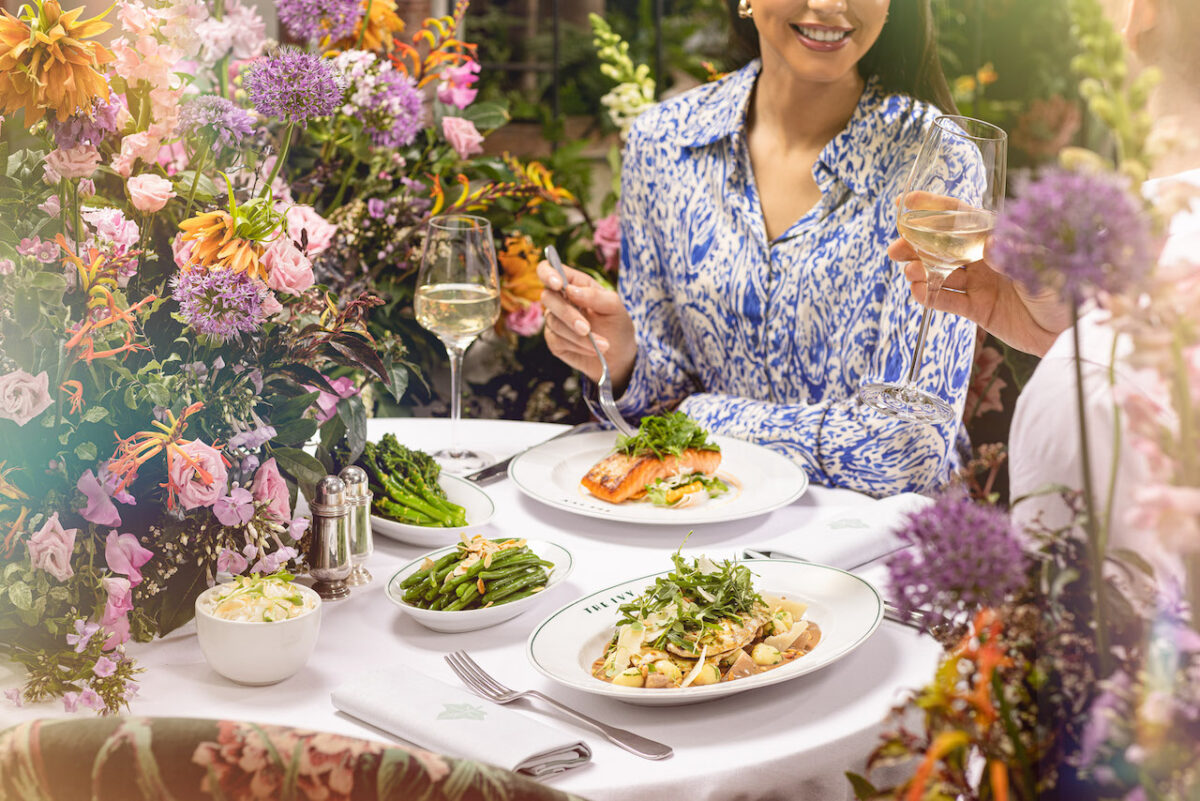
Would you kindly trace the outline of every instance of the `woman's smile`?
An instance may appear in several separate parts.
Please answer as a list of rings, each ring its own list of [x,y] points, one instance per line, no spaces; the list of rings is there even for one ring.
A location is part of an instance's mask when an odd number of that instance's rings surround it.
[[[823,52],[839,50],[846,46],[854,29],[843,27],[837,27],[804,23],[790,23],[789,26],[795,34],[800,43],[812,50]]]

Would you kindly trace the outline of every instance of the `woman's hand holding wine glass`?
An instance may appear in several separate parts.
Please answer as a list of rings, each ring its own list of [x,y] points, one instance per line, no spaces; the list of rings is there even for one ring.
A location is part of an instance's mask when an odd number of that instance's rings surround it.
[[[901,198],[898,227],[902,237],[918,255],[926,270],[925,305],[910,369],[902,382],[866,384],[859,391],[860,400],[885,414],[916,422],[941,424],[953,418],[954,409],[940,397],[916,388],[915,381],[922,357],[932,310],[944,281],[954,270],[982,259],[985,244],[1002,206],[1005,191],[1007,134],[989,123],[964,117],[944,116],[934,121],[923,142]]]

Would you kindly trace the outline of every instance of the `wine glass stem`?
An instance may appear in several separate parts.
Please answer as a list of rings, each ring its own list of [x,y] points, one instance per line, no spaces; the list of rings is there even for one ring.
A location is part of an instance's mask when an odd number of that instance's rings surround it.
[[[451,373],[451,407],[450,414],[451,424],[450,451],[455,453],[459,452],[459,423],[461,416],[462,382],[462,364],[465,351],[465,347],[455,344],[445,343],[449,358]]]
[[[942,288],[945,278],[949,271],[944,271],[940,268],[931,268],[926,265],[926,291],[925,304],[912,362],[907,375],[903,382],[903,386],[910,387],[914,385],[916,376],[923,357],[923,352],[933,309],[938,295]]]

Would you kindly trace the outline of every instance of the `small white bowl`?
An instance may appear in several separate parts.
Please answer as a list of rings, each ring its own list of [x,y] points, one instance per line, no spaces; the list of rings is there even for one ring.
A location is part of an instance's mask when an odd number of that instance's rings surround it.
[[[495,508],[490,496],[476,485],[466,480],[443,471],[439,477],[439,484],[450,502],[463,507],[468,525],[463,527],[449,527],[423,526],[399,522],[375,515],[370,516],[373,532],[404,543],[429,547],[448,545],[459,541],[461,532],[471,532],[490,522]]]
[[[507,603],[494,605],[486,608],[454,611],[430,610],[411,605],[403,600],[404,589],[400,587],[402,581],[419,570],[425,559],[436,560],[453,551],[456,546],[439,549],[419,557],[396,572],[387,584],[387,594],[389,598],[422,625],[434,631],[453,633],[471,631],[489,627],[516,617],[536,605],[538,601],[569,576],[573,568],[573,559],[569,551],[558,545],[540,540],[528,540],[527,544],[531,551],[542,559],[553,563],[545,589],[538,593]]]
[[[298,591],[315,601],[315,606],[296,617],[274,622],[251,622],[226,620],[215,616],[209,609],[209,601],[212,595],[223,590],[226,586],[218,584],[198,596],[195,603],[195,621],[200,648],[209,664],[216,672],[237,683],[249,685],[264,685],[277,683],[297,673],[305,664],[313,651],[319,631],[321,616],[321,598],[314,590],[299,584],[294,585]]]

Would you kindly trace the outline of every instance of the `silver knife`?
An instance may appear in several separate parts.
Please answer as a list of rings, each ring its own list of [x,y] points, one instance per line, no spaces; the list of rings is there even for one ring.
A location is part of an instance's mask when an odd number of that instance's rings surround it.
[[[593,421],[576,425],[544,441],[528,447],[500,461],[469,474],[461,476],[466,480],[478,485],[488,485],[506,477],[508,467],[514,458],[523,454],[548,442],[564,437],[596,430],[605,430],[602,425]]]

